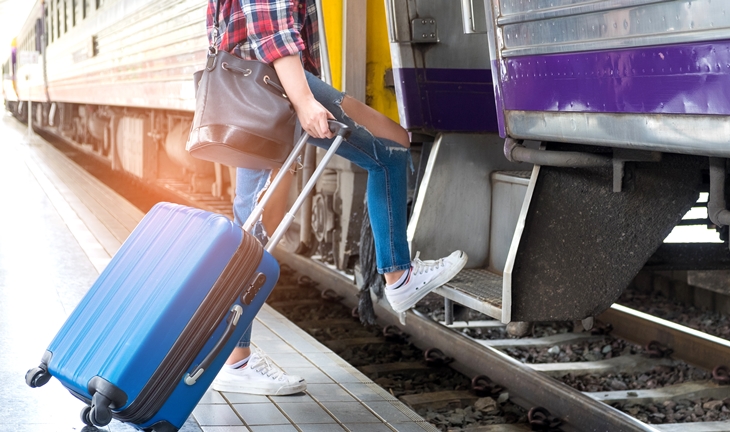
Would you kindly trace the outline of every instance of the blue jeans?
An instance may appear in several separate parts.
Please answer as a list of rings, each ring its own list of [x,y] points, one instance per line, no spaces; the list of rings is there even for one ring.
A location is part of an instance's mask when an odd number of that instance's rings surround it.
[[[334,115],[337,120],[350,126],[353,134],[337,149],[336,153],[368,171],[367,190],[367,203],[375,244],[378,273],[385,273],[408,269],[411,263],[406,234],[407,224],[407,172],[410,162],[410,152],[396,142],[375,136],[369,131],[346,116],[340,105],[345,95],[306,71],[307,81],[315,99]],[[254,170],[237,168],[236,196],[234,203],[234,214],[237,223],[242,224],[253,209],[270,176],[270,170]],[[325,149],[332,143],[333,139],[310,139],[309,143]],[[254,230],[254,234],[261,239],[265,239],[265,231],[259,221]],[[239,347],[246,347],[250,342],[250,328],[239,341]]]

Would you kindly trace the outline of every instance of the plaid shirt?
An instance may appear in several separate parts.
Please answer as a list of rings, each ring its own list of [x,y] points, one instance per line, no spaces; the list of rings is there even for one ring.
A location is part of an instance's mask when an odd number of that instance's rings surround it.
[[[216,44],[221,49],[248,60],[258,60],[268,64],[280,58],[300,53],[304,68],[315,75],[319,75],[320,68],[318,22],[315,0],[220,0],[218,40],[214,41],[214,16],[217,0],[208,0],[207,23],[209,41]]]

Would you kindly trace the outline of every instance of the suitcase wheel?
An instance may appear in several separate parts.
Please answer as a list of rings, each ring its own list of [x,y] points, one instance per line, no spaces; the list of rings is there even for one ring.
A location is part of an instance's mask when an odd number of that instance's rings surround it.
[[[98,392],[93,395],[91,405],[89,408],[89,412],[88,416],[93,426],[100,427],[108,425],[112,419],[112,413],[110,408],[111,402],[107,397]]]
[[[40,387],[46,384],[51,378],[51,374],[45,369],[40,367],[36,367],[29,370],[26,374],[26,383],[29,387],[34,388]]]
[[[81,420],[85,425],[90,427],[94,427],[90,419],[91,406],[85,406],[81,411],[80,416]]]

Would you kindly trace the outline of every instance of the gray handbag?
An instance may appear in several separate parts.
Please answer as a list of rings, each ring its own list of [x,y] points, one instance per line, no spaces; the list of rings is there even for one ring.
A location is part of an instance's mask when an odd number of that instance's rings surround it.
[[[274,69],[268,65],[255,60],[245,60],[211,46],[208,55],[205,70],[195,73],[196,93],[196,107],[192,126],[186,148],[194,157],[231,166],[254,169],[279,168],[293,149],[296,120],[296,114],[282,87]],[[218,28],[218,16],[216,12],[214,28]]]

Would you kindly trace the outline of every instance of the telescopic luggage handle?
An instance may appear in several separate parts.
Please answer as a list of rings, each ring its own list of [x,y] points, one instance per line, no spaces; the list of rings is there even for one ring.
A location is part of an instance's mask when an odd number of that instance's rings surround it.
[[[333,120],[328,120],[330,131],[336,134],[335,139],[291,208],[284,217],[265,247],[268,252],[273,252],[286,231],[293,221],[296,213],[302,205],[305,199],[313,189],[316,183],[330,160],[335,154],[344,139],[348,138],[352,131],[347,125]],[[282,180],[285,174],[292,166],[306,144],[310,136],[304,133],[282,166],[266,192],[243,225],[245,231],[249,232],[261,216],[266,205]]]

